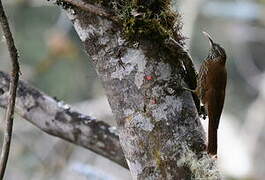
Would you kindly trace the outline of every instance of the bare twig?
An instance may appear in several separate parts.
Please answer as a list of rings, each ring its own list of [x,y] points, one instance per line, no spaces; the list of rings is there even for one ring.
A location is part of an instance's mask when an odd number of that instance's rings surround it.
[[[85,11],[96,15],[102,17],[109,19],[113,21],[117,21],[117,20],[113,14],[109,11],[105,9],[104,9],[101,7],[96,6],[92,4],[90,4],[86,2],[87,3],[77,0],[62,0],[62,2],[64,2],[68,3]]]
[[[55,99],[32,87],[26,83],[20,80],[18,84],[16,109],[15,109],[16,113],[37,127],[49,134],[63,139],[90,150],[109,159],[118,164],[126,168],[128,168],[115,128],[102,121],[97,120],[91,116],[85,115],[73,110],[70,106],[60,101],[55,100]],[[0,107],[7,107],[7,93],[10,80],[10,76],[0,71]]]
[[[0,179],[2,180],[3,179],[7,163],[9,154],[12,135],[13,119],[14,110],[16,97],[16,91],[19,78],[19,70],[18,55],[17,50],[15,46],[11,31],[10,30],[7,18],[5,14],[1,0],[0,1],[0,20],[3,32],[6,39],[7,44],[11,59],[12,65],[12,73],[9,91],[9,95],[7,109],[5,115],[5,121],[6,125],[5,128],[3,144],[1,153],[0,162]]]

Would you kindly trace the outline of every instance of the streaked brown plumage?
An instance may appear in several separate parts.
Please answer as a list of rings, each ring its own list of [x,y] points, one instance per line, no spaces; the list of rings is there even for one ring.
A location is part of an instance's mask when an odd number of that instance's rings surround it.
[[[209,40],[211,47],[209,54],[202,64],[199,71],[197,82],[197,87],[194,91],[200,99],[202,103],[206,108],[207,113],[209,118],[208,133],[208,144],[207,148],[208,154],[215,155],[217,154],[217,131],[223,107],[225,97],[225,93],[227,78],[227,74],[225,65],[226,61],[226,54],[223,48],[219,45],[213,42],[212,38],[210,37],[208,33],[204,32],[204,34]]]

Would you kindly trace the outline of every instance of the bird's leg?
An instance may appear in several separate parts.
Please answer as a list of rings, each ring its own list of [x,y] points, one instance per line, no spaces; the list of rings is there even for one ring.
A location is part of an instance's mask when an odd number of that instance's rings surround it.
[[[199,105],[198,112],[199,116],[203,116],[201,117],[205,120],[207,116],[207,112],[206,111],[205,106],[201,105]],[[181,88],[184,90],[186,90],[191,92],[195,94],[196,96],[197,94],[196,89],[194,90],[184,87]]]

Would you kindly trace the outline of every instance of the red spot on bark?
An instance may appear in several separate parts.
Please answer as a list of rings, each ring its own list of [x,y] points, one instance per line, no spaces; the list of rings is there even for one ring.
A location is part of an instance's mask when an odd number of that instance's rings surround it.
[[[157,100],[155,99],[151,99],[150,102],[152,104],[157,104]]]
[[[150,75],[147,75],[146,78],[146,80],[152,80],[154,78]]]

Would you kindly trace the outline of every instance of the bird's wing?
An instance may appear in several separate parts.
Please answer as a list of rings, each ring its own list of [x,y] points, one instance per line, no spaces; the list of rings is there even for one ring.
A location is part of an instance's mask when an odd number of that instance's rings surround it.
[[[224,101],[224,91],[217,91],[213,89],[206,91],[207,101],[207,107],[209,120],[208,133],[208,143],[207,150],[209,154],[213,154],[213,155],[217,154],[217,132],[219,124],[220,118],[222,112]]]
[[[204,99],[206,90],[207,92],[207,87],[206,87],[207,85],[206,80],[208,71],[207,67],[208,61],[203,61],[203,63],[200,68],[198,76],[198,82],[197,87],[199,87],[198,90],[197,94],[198,96],[201,100],[203,104],[205,104],[205,100]]]
[[[208,97],[207,102],[207,109],[209,120],[209,128],[219,129],[218,128],[220,119],[223,108],[225,95],[225,90],[221,91],[217,91],[212,89],[212,90],[207,91],[207,97]],[[208,93],[210,93],[209,96],[208,95]]]

